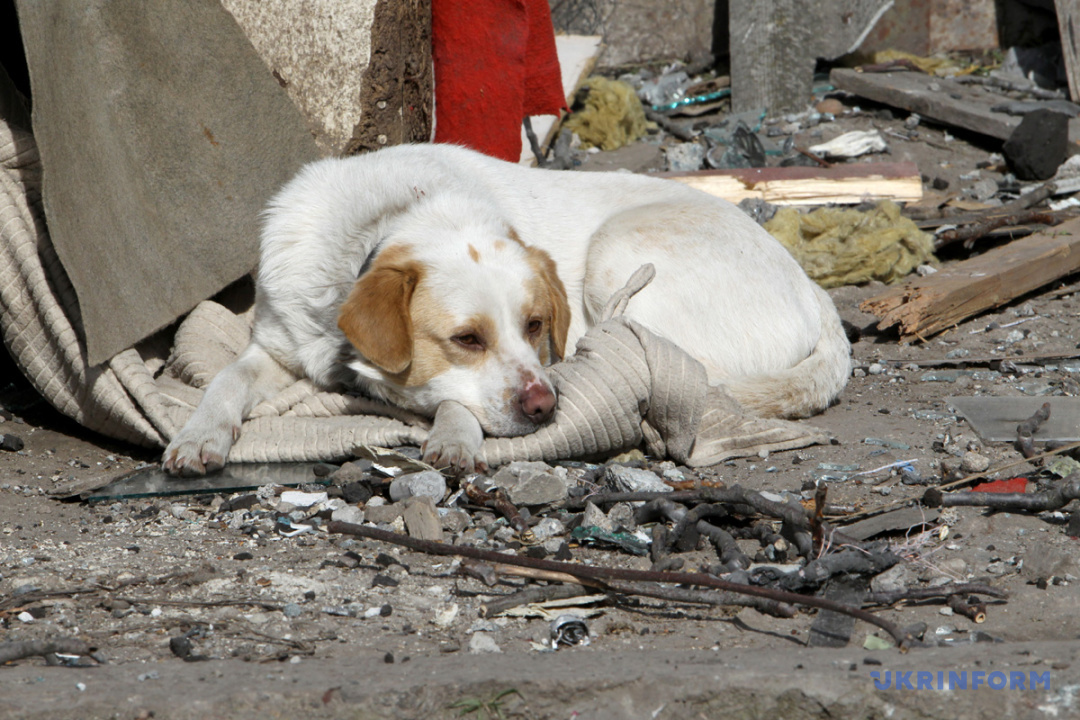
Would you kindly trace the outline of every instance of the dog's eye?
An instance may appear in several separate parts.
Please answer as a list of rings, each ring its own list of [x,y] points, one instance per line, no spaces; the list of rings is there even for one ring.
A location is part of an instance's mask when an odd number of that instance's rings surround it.
[[[526,329],[527,335],[534,336],[541,332],[543,328],[543,322],[539,319],[533,319],[528,322]]]
[[[453,337],[452,340],[463,347],[474,350],[478,350],[483,348],[483,343],[480,337],[474,333],[467,333]]]

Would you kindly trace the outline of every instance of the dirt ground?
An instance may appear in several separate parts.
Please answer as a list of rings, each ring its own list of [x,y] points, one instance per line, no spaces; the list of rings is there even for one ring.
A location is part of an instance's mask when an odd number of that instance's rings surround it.
[[[985,622],[977,625],[934,602],[879,610],[899,626],[927,623],[927,638],[945,641],[942,647],[901,652],[863,648],[876,628],[860,622],[843,650],[806,647],[813,612],[782,620],[747,609],[712,608],[641,598],[600,605],[590,624],[592,643],[550,651],[547,618],[481,618],[482,604],[525,586],[511,577],[492,587],[458,572],[456,563],[371,541],[313,532],[287,537],[274,526],[275,497],[261,496],[247,510],[226,505],[232,495],[177,496],[98,503],[62,502],[51,495],[60,483],[118,476],[157,460],[155,454],[92,436],[47,407],[3,364],[1,434],[19,436],[26,447],[0,453],[0,643],[71,635],[89,641],[107,663],[90,667],[49,667],[38,657],[0,667],[0,718],[425,717],[631,718],[750,717],[1063,717],[1080,714],[1080,574],[1077,540],[1066,532],[1068,513],[1027,514],[964,508],[945,510],[931,531],[890,536],[904,563],[893,574],[901,583],[984,582],[1010,593],[1007,601],[990,601]],[[834,435],[836,443],[730,462],[685,476],[798,496],[824,476],[831,505],[850,513],[921,498],[927,486],[907,484],[896,469],[872,470],[907,460],[921,478],[940,481],[942,465],[987,462],[993,469],[1021,459],[1010,443],[985,443],[947,402],[952,396],[1060,396],[1080,393],[1080,360],[1040,366],[1023,361],[1030,354],[1078,352],[1080,293],[1057,291],[1061,283],[918,344],[902,346],[857,307],[882,289],[882,284],[831,291],[843,317],[863,332],[854,346],[856,371],[838,404],[809,421]],[[917,161],[928,185],[938,178],[959,194],[978,180],[1002,175],[976,167],[998,149],[993,143],[923,124],[913,141],[888,134],[891,158]],[[1038,673],[1035,689],[877,690],[872,671]],[[798,143],[820,142],[853,128],[903,132],[903,114],[892,117],[862,103],[867,112],[814,126],[796,138]],[[656,140],[586,158],[586,169],[663,167]],[[647,570],[649,561],[614,550],[574,546],[574,560]],[[919,365],[947,357],[1016,359],[1005,366],[974,365],[958,373]],[[205,661],[183,662],[169,646],[183,636]],[[475,516],[458,540],[474,540],[493,518]],[[1022,462],[995,476],[1033,475],[1037,468]],[[687,554],[688,563],[716,561],[710,550]]]

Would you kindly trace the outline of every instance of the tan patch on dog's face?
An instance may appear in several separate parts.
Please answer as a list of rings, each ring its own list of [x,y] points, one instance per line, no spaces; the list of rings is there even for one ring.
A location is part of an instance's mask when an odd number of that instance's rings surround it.
[[[412,314],[414,333],[414,362],[406,372],[393,379],[405,388],[424,385],[453,367],[466,367],[479,368],[487,359],[488,355],[498,350],[499,336],[492,318],[484,315],[476,315],[456,324],[447,309],[429,293],[421,291],[414,296]]]
[[[404,247],[391,247],[379,254],[372,263],[372,267],[358,279],[348,297],[339,310],[338,325],[346,337],[365,359],[389,373],[401,373],[409,367],[413,357],[412,326],[410,307],[413,294],[423,275],[423,266]]]
[[[546,252],[534,247],[526,246],[527,260],[535,275],[529,286],[529,293],[533,299],[532,304],[523,309],[525,338],[536,348],[542,363],[546,365],[564,358],[571,314],[565,289],[558,275],[555,263]]]
[[[481,258],[478,250],[471,244],[469,244],[467,249],[469,256],[475,263],[479,263]]]

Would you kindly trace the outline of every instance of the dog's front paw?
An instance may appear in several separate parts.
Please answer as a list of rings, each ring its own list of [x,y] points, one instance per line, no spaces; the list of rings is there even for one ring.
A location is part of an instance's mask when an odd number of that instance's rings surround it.
[[[209,428],[193,427],[189,424],[171,440],[163,455],[162,468],[168,474],[186,477],[200,476],[223,468],[232,445],[239,436],[240,427],[228,425]]]
[[[422,446],[422,460],[432,466],[451,475],[462,475],[477,472],[486,472],[487,466],[483,459],[477,456],[477,448],[468,443],[454,442],[434,442],[429,438]]]
[[[453,474],[464,474],[487,471],[487,466],[480,454],[483,437],[483,431],[479,423],[469,410],[454,401],[444,401],[438,408],[428,437],[422,446],[423,461],[435,467]]]

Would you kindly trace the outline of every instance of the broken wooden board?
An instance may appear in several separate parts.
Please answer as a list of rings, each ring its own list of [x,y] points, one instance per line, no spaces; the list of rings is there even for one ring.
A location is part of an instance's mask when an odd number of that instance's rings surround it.
[[[966,85],[950,79],[909,71],[882,73],[862,73],[849,69],[834,69],[830,75],[831,82],[837,88],[877,102],[918,114],[926,119],[1000,139],[1006,141],[1020,122],[1020,117],[992,111],[991,107],[1008,99],[1005,95],[993,92],[980,85]],[[1072,144],[1080,141],[1080,120],[1074,118],[1069,121],[1069,139]]]
[[[1050,402],[1050,416],[1039,428],[1033,437],[1037,442],[1060,441],[1071,442],[1080,441],[1080,397],[999,397],[979,396],[975,397],[951,397],[946,399],[948,405],[960,412],[979,436],[986,442],[1011,442],[1017,440],[1017,426],[1032,416],[1045,403]]]
[[[983,311],[1003,304],[1061,278],[1080,270],[1080,219],[1074,219],[1048,230],[1013,242],[925,277],[913,278],[861,303],[860,308],[879,317],[878,330],[898,326],[901,343],[925,339]]]
[[[838,165],[827,168],[799,166],[700,171],[685,173],[663,173],[658,175],[686,184],[708,193],[736,203],[748,198],[761,199],[771,203],[784,205],[851,204],[886,199],[898,202],[913,202],[922,198],[922,180],[916,164],[912,162],[893,163],[862,163]]]
[[[1055,7],[1060,34],[1063,55],[1071,98],[1075,101],[1080,97],[1080,36],[1078,32],[1080,28],[1080,0],[1055,0]]]

